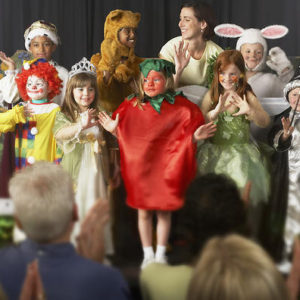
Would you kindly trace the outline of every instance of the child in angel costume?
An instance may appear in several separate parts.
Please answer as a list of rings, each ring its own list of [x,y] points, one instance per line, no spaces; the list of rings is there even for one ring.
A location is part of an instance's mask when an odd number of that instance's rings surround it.
[[[103,136],[103,130],[96,118],[99,107],[99,100],[96,76],[96,69],[85,57],[82,60],[74,65],[69,73],[69,79],[63,104],[60,112],[57,114],[53,130],[56,141],[64,153],[61,164],[66,171],[71,175],[74,181],[76,193],[76,202],[78,207],[79,221],[81,221],[99,196],[102,200],[107,200],[109,196],[107,193],[108,187],[108,159],[106,149],[106,145]],[[79,224],[76,224],[74,232],[74,238],[79,232]]]
[[[241,191],[243,190],[246,184],[250,181],[252,186],[251,190],[249,208],[249,219],[254,235],[258,234],[261,212],[260,203],[265,203],[268,201],[269,187],[269,175],[260,151],[249,139],[250,129],[250,121],[261,127],[266,127],[270,121],[268,114],[264,111],[260,103],[255,96],[245,77],[245,67],[243,58],[240,52],[236,50],[226,50],[219,55],[214,66],[214,77],[211,88],[205,96],[202,103],[201,109],[205,116],[206,120],[216,122],[217,126],[217,130],[215,136],[200,146],[198,157],[198,169],[199,173],[209,173],[226,174],[234,180]]]
[[[245,62],[246,72],[246,76],[248,83],[252,88],[256,96],[260,98],[273,97],[283,97],[282,91],[285,85],[294,76],[294,69],[291,63],[282,49],[278,47],[273,48],[268,51],[266,39],[276,39],[284,37],[288,32],[288,28],[282,25],[274,25],[268,26],[260,30],[254,28],[246,29],[234,24],[221,24],[215,27],[215,32],[218,36],[230,38],[238,38],[236,46],[237,50],[241,51]],[[263,72],[267,65],[274,73]],[[267,54],[269,54],[269,57],[267,61]]]
[[[280,267],[282,271],[288,273],[290,266],[290,258],[293,249],[294,239],[300,234],[300,137],[300,76],[298,75],[289,82],[285,87],[283,91],[286,100],[289,103],[290,107],[280,114],[275,116],[274,123],[269,133],[269,141],[276,151],[272,158],[273,166],[272,195],[268,211],[268,236],[266,236],[266,243],[267,247],[274,259],[281,262]]]
[[[167,263],[165,254],[171,223],[171,212],[180,209],[184,203],[184,192],[195,174],[196,168],[195,156],[196,146],[195,141],[212,136],[216,127],[211,123],[204,125],[204,119],[201,112],[197,106],[188,100],[179,92],[174,91],[173,75],[175,71],[174,63],[161,59],[146,59],[140,66],[141,73],[138,83],[137,94],[129,96],[114,113],[112,120],[104,111],[98,115],[102,125],[106,130],[116,135],[120,146],[121,170],[127,193],[127,204],[138,210],[138,226],[144,253],[142,268],[152,262]],[[152,245],[152,219],[155,212],[157,217],[157,244],[155,256]]]
[[[15,106],[11,109],[4,113],[0,114],[0,132],[15,132],[15,153],[16,159],[15,161],[16,169],[22,168],[39,160],[43,160],[53,162],[59,162],[61,158],[61,153],[56,146],[56,142],[52,133],[52,129],[54,124],[56,114],[61,108],[50,100],[59,94],[62,87],[62,81],[59,77],[56,69],[44,59],[33,59],[35,60],[25,62],[21,72],[16,76],[16,81],[20,95],[26,104],[22,103]]]

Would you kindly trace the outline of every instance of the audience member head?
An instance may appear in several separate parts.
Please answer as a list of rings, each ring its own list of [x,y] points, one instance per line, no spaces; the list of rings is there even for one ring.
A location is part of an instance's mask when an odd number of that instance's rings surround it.
[[[15,217],[28,237],[36,242],[47,243],[60,238],[69,230],[71,224],[76,218],[72,180],[62,167],[49,162],[36,162],[35,164],[15,173],[9,184],[9,192],[14,204],[15,210]]]
[[[237,233],[247,235],[248,231],[246,211],[246,207],[244,203],[241,199],[239,191],[235,183],[227,176],[220,174],[207,174],[198,177],[191,183],[186,193],[186,200],[185,205],[182,210],[178,212],[177,218],[178,218],[175,230],[175,242],[186,244],[188,247],[178,247],[178,250],[183,252],[185,262],[191,262],[197,257],[199,252],[207,240],[216,235],[225,235],[231,233]]]
[[[187,299],[192,300],[196,299],[223,300],[241,299],[246,300],[284,300],[289,298],[285,283],[283,278],[270,258],[262,248],[250,240],[234,234],[223,237],[216,237],[211,239],[204,247],[202,253],[196,266],[191,280]]]
[[[182,5],[181,8],[181,13],[184,8],[191,8],[193,11],[193,13],[199,23],[204,21],[206,23],[206,27],[203,31],[202,37],[206,40],[210,40],[214,35],[214,29],[217,23],[215,14],[212,8],[209,4],[203,2],[195,1],[190,1],[192,2],[187,2]]]

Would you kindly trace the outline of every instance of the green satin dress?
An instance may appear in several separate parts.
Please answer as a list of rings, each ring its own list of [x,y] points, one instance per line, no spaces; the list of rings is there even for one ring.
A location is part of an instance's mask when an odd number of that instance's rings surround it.
[[[203,144],[198,147],[198,155],[197,160],[199,174],[210,173],[225,174],[232,178],[236,183],[241,192],[249,180],[252,183],[250,197],[250,205],[255,206],[259,203],[268,201],[269,189],[269,176],[266,160],[257,147],[250,139],[250,122],[243,116],[232,116],[229,112],[224,112],[219,115],[217,122],[217,130],[214,136]]]

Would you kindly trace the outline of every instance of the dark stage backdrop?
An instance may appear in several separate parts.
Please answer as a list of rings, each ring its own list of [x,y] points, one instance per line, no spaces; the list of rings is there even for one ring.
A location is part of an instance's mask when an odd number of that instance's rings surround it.
[[[136,47],[136,54],[142,57],[156,57],[162,45],[170,39],[180,34],[178,27],[179,12],[181,4],[187,1],[176,0],[43,0],[0,0],[0,49],[11,55],[18,49],[24,49],[24,41],[23,34],[25,29],[34,21],[41,19],[54,23],[58,28],[62,43],[53,57],[62,65],[68,68],[84,56],[90,58],[92,54],[99,52],[99,48],[103,38],[103,29],[105,18],[110,11],[116,9],[125,9],[140,12],[142,16],[138,32],[138,39]],[[300,0],[206,0],[214,7],[219,23],[235,23],[245,28],[253,27],[260,28],[273,24],[282,24],[287,26],[290,30],[289,34],[285,37],[276,41],[268,40],[269,47],[278,46],[282,47],[289,56],[300,55]],[[235,46],[236,39],[225,39],[215,38],[216,42],[223,47]]]

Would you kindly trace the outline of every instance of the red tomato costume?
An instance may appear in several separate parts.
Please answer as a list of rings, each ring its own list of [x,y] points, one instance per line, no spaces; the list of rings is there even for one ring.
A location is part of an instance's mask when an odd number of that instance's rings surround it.
[[[144,102],[141,109],[136,105],[132,105],[136,102],[136,98],[124,101],[114,113],[113,118],[119,113],[119,124],[117,128],[117,133],[120,150],[121,168],[121,172],[125,185],[127,193],[127,204],[132,207],[137,209],[173,211],[182,207],[184,203],[184,194],[188,185],[195,175],[196,169],[196,162],[195,158],[196,144],[192,142],[194,132],[197,128],[205,123],[203,116],[198,106],[191,102],[182,95],[176,95],[174,105],[163,99],[159,113],[152,107],[148,101]]]

